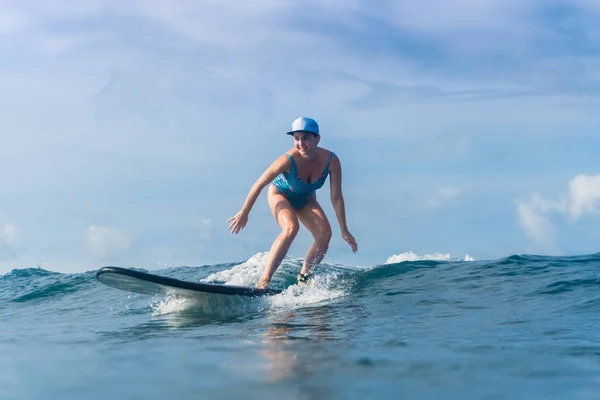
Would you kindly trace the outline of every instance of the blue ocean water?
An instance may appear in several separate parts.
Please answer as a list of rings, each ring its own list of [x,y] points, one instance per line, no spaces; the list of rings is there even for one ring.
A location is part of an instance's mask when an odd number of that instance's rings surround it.
[[[246,399],[325,399],[402,398],[435,399],[600,399],[600,253],[575,257],[513,256],[491,261],[416,258],[413,262],[398,259],[367,269],[324,263],[311,286],[299,287],[293,284],[302,261],[288,258],[277,272],[271,286],[286,290],[282,294],[259,300],[212,297],[189,301],[132,294],[104,286],[95,279],[95,271],[78,274],[64,274],[38,269],[17,269],[0,277],[0,399],[225,399],[242,397]],[[244,262],[194,267],[179,267],[150,272],[187,280],[252,285],[264,267],[265,254],[258,254]]]

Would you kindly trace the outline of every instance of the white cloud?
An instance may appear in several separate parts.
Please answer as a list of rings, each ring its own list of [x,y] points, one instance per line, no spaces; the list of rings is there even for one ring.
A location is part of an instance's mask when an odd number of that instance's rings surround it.
[[[94,255],[103,258],[117,257],[122,253],[130,248],[131,242],[130,237],[118,227],[104,226],[99,226],[91,225],[87,231],[86,238],[89,251]]]
[[[10,246],[14,246],[18,242],[19,238],[19,228],[15,225],[11,223],[7,223],[9,224],[4,225],[0,231],[0,242],[2,242],[6,245]]]
[[[201,223],[201,228],[200,237],[206,240],[212,238],[212,221],[209,219],[203,219]]]
[[[521,201],[517,203],[517,213],[520,224],[530,238],[537,244],[550,248],[556,246],[556,230],[550,218],[551,213],[561,215],[574,223],[585,214],[599,213],[600,191],[600,175],[593,176],[585,175],[577,175],[568,184],[568,194],[559,200],[549,200],[536,193],[531,194],[528,201]]]
[[[50,35],[41,41],[41,49],[49,53],[49,54],[57,56],[72,51],[79,46],[89,42],[92,38],[88,35],[79,34],[71,35],[61,34],[63,35]]]
[[[437,190],[433,196],[428,199],[425,203],[425,207],[430,208],[437,208],[446,205],[450,202],[458,197],[461,193],[460,189],[452,186],[442,186]]]
[[[581,217],[584,213],[594,213],[599,211],[598,207],[600,200],[600,175],[592,176],[578,175],[569,182],[569,216],[575,221]]]
[[[88,230],[86,240],[91,253],[107,257],[124,251],[133,263],[143,257],[164,259],[169,253],[155,244],[171,240],[169,247],[198,261],[197,239],[214,240],[213,254],[243,254],[235,240],[220,240],[220,213],[235,213],[250,183],[288,142],[279,135],[298,114],[314,115],[324,126],[326,145],[342,154],[353,138],[379,140],[382,147],[398,146],[411,136],[426,143],[438,153],[476,154],[482,136],[531,136],[594,131],[598,124],[594,95],[571,97],[544,89],[573,78],[590,90],[599,65],[588,51],[540,58],[538,52],[553,49],[554,41],[537,40],[545,22],[529,13],[531,5],[546,7],[532,0],[430,1],[419,3],[409,0],[372,2],[335,0],[179,1],[176,7],[157,0],[28,1],[4,0],[0,6],[0,49],[11,55],[0,67],[0,120],[4,134],[0,135],[0,169],[11,172],[0,176],[0,187],[12,203],[3,208],[2,220],[17,220],[28,236],[19,239],[30,258],[49,258],[62,267],[74,259],[73,246],[81,244],[81,228],[98,222]],[[389,183],[412,179],[435,189],[430,181],[452,182],[456,177],[433,178],[436,166],[414,179],[416,160],[408,156],[397,166],[392,159],[385,184],[375,186],[368,199],[354,207],[363,208],[382,192],[400,190]],[[368,176],[351,174],[347,181],[361,188],[382,171],[380,155],[362,156],[360,162],[347,157],[348,163],[373,166]],[[465,197],[456,187],[445,187],[430,195],[429,207],[440,207]],[[172,232],[180,232],[191,218],[205,212],[208,218],[184,245]],[[572,215],[589,212],[591,199],[580,194]],[[136,244],[120,229],[103,226],[106,220],[123,227],[124,219],[135,233]],[[149,245],[147,239],[159,230],[167,233]],[[506,182],[524,179],[508,169]],[[566,38],[577,38],[563,30],[549,38]],[[530,206],[534,216],[548,217],[538,206]],[[230,182],[228,197],[222,197],[223,182]],[[534,85],[539,97],[526,96]],[[486,57],[500,47],[502,56]],[[565,100],[579,103],[566,110]],[[594,8],[593,0],[577,0]],[[478,46],[477,51],[456,52]],[[265,216],[271,217],[264,201]],[[527,226],[544,226],[534,221]]]
[[[555,247],[555,229],[547,214],[553,211],[561,211],[565,210],[564,203],[547,200],[535,193],[532,193],[528,201],[519,202],[517,206],[517,211],[520,224],[530,238],[538,244],[548,249]]]
[[[574,3],[585,9],[590,12],[600,12],[600,3],[596,0],[574,0]]]
[[[26,29],[29,23],[29,18],[22,12],[18,9],[7,7],[4,5],[0,5],[0,35],[10,35],[15,34],[21,32]]]
[[[477,1],[465,0],[429,0],[422,2],[416,2],[408,0],[391,2],[394,18],[400,25],[415,29],[428,31],[457,30],[465,30],[477,28],[485,29],[504,27],[507,20],[513,22],[519,19],[519,13],[526,5],[527,1],[521,1],[507,0],[503,1],[493,0],[481,0]]]

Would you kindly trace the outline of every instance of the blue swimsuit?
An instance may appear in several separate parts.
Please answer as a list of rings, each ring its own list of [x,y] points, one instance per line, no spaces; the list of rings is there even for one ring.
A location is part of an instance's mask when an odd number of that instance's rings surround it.
[[[332,151],[322,174],[314,183],[307,183],[303,181],[298,177],[296,164],[292,156],[286,153],[291,163],[291,168],[290,172],[283,172],[274,179],[272,184],[288,199],[293,207],[298,209],[304,206],[312,196],[316,190],[322,187],[328,175],[329,164],[334,155]]]

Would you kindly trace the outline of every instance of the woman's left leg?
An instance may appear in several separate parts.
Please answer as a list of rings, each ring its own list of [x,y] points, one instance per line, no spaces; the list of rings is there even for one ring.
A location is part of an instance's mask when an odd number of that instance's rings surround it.
[[[314,268],[322,261],[328,249],[332,234],[331,226],[324,212],[314,196],[306,205],[297,211],[297,215],[299,220],[312,234],[314,241],[306,254],[301,272],[303,274],[308,274],[312,272]]]

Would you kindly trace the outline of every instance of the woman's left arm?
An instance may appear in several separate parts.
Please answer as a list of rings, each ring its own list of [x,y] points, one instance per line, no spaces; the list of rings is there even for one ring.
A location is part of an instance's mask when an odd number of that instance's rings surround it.
[[[337,217],[343,238],[352,248],[352,252],[358,252],[358,247],[354,238],[350,233],[347,227],[345,209],[345,204],[342,192],[342,170],[340,161],[337,155],[334,155],[329,165],[330,181],[330,198]]]

